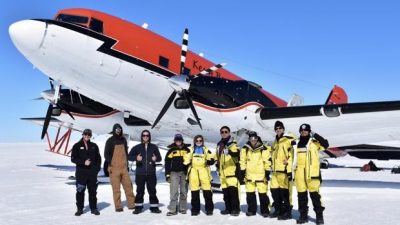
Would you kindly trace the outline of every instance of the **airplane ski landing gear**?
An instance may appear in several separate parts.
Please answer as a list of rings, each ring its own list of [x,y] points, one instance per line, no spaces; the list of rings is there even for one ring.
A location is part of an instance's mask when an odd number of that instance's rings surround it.
[[[67,131],[60,137],[61,126],[59,126],[57,132],[55,140],[54,141],[52,145],[51,141],[47,131],[46,133],[46,137],[48,142],[49,149],[47,150],[53,153],[59,154],[70,157],[71,151],[68,147],[72,130],[71,128],[67,128]],[[63,152],[62,150],[63,147]]]

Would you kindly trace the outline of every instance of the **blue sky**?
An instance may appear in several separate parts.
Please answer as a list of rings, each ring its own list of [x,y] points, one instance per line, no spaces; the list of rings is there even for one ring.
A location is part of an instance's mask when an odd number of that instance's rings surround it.
[[[31,141],[39,141],[41,128],[19,120],[20,117],[45,116],[47,103],[31,100],[49,87],[47,78],[32,66],[14,47],[8,35],[8,28],[10,24],[19,20],[34,18],[52,18],[59,9],[77,7],[96,9],[122,18],[140,25],[147,22],[150,29],[180,44],[183,29],[188,26],[190,32],[189,48],[196,52],[203,52],[205,56],[216,62],[228,62],[227,69],[247,79],[257,82],[270,92],[286,100],[295,92],[304,97],[306,104],[320,104],[324,102],[333,84],[341,85],[348,93],[350,102],[393,100],[400,99],[399,89],[400,61],[400,31],[399,27],[400,15],[400,2],[396,1],[341,0],[287,1],[164,1],[147,0],[143,1],[97,1],[53,0],[31,1],[0,1],[0,42],[1,47],[0,58],[2,80],[0,84],[1,95],[0,142]]]

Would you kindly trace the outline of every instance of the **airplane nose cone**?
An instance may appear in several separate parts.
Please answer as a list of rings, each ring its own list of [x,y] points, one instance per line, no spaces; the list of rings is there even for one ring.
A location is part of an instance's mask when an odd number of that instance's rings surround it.
[[[39,49],[44,39],[45,32],[46,28],[46,23],[41,21],[31,20],[25,20],[17,22],[10,25],[9,29],[9,33],[12,41],[19,51],[25,55],[28,55]]]

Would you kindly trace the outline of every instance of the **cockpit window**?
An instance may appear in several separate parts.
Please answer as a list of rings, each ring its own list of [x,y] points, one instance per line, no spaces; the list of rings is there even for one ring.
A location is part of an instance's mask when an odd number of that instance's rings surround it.
[[[78,24],[87,24],[89,20],[89,18],[88,17],[72,15],[64,14],[59,14],[56,19],[57,21],[61,21],[66,22]]]
[[[97,19],[93,18],[92,18],[90,23],[89,28],[90,29],[97,32],[102,33],[103,33],[103,22]]]

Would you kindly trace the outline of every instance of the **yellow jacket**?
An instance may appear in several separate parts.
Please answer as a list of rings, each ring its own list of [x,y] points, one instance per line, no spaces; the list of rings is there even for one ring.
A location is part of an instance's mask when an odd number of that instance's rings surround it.
[[[253,149],[249,143],[243,146],[240,152],[240,169],[245,171],[245,179],[252,182],[261,181],[265,181],[265,171],[271,171],[271,161],[270,148],[262,144],[254,149]]]
[[[304,148],[297,148],[297,144],[295,147],[295,156],[294,154],[295,161],[293,167],[295,170],[298,169],[305,169],[305,174],[306,172],[307,179],[315,178],[319,178],[320,176],[320,157],[319,152],[325,150],[325,149],[320,143],[320,142],[313,138],[310,138],[306,147]],[[297,142],[298,144],[298,139]]]
[[[231,137],[224,149],[220,153],[220,142],[217,146],[216,150],[217,158],[219,168],[219,173],[220,177],[235,177],[235,175],[236,167],[239,162],[238,160],[239,156],[239,147],[237,146],[237,142]]]
[[[292,143],[295,139],[294,137],[288,136],[282,136],[279,140],[275,140],[271,148],[272,164],[272,171],[275,172],[290,173],[292,172],[293,156],[293,150]],[[287,161],[287,164],[284,163],[284,161]]]
[[[215,157],[213,153],[206,147],[204,145],[203,149],[204,153],[202,154],[196,154],[194,151],[194,147],[190,147],[190,152],[184,155],[184,160],[183,164],[186,165],[190,165],[190,167],[195,168],[204,168],[213,164],[215,159]]]

